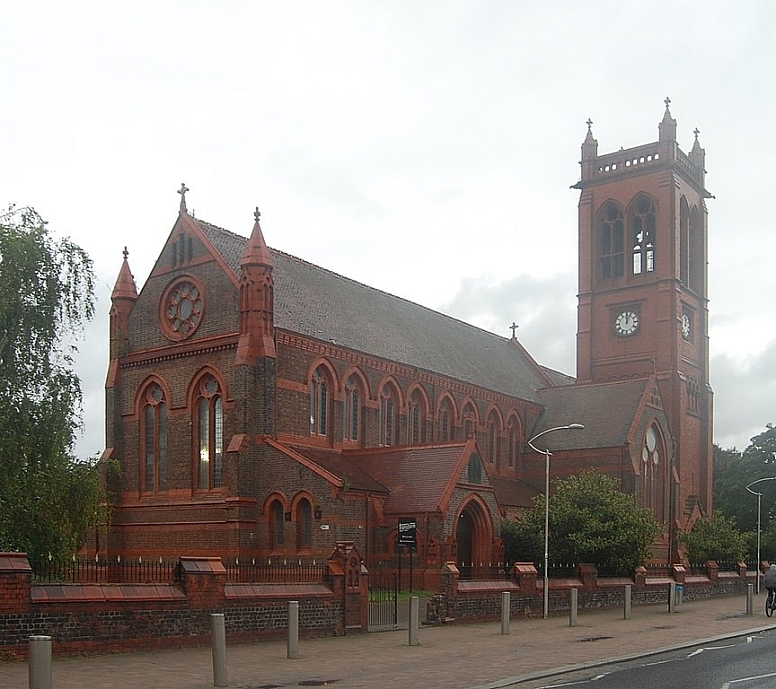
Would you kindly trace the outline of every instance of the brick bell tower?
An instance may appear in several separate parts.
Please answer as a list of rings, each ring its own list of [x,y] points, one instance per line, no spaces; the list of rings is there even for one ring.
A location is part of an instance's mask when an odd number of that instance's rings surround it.
[[[680,150],[676,140],[677,125],[670,112],[668,97],[656,142],[599,156],[590,119],[581,157],[581,180],[573,187],[579,189],[579,278],[577,355],[577,379],[580,384],[655,377],[670,426],[670,438],[664,439],[680,489],[671,498],[672,524],[686,530],[697,515],[711,512],[712,482],[712,394],[709,377],[707,270],[708,229],[706,199],[712,197],[705,188],[705,152],[698,141],[698,129],[689,155]]]

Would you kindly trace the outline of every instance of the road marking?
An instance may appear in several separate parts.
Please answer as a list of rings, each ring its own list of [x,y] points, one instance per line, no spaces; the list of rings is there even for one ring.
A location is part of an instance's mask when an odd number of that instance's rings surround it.
[[[708,650],[721,650],[732,647],[736,644],[728,644],[730,645],[701,648],[689,654],[687,657],[692,657],[701,653]]]
[[[721,685],[720,689],[729,689],[732,685],[740,682],[744,682],[768,678],[776,676],[776,673],[770,673],[762,675],[748,677],[732,680]]]
[[[579,685],[586,684],[590,682],[597,681],[613,673],[609,672],[605,672],[590,678],[573,681],[559,684],[545,685],[539,689],[557,689],[560,687],[567,687]]]

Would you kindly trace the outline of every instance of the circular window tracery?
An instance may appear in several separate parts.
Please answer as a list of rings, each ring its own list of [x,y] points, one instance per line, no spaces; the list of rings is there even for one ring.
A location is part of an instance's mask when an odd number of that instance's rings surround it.
[[[199,287],[190,280],[186,279],[175,282],[166,290],[160,305],[160,323],[167,338],[174,340],[184,340],[191,336],[200,325],[204,312],[204,303],[202,293]]]

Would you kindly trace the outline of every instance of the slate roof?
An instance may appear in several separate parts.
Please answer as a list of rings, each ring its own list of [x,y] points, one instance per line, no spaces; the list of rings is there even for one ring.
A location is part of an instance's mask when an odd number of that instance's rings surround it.
[[[280,251],[270,249],[274,263],[274,318],[276,327],[388,360],[405,364],[525,400],[542,403],[537,389],[555,382],[517,343],[446,315],[347,278]],[[230,268],[240,275],[240,258],[248,239],[198,219],[193,219]]]
[[[524,480],[510,479],[494,475],[489,477],[498,501],[502,507],[525,508],[529,508],[533,506],[533,498],[543,492],[539,490]]]
[[[459,466],[468,442],[461,441],[441,444],[384,448],[367,448],[355,450],[347,450],[342,453],[298,447],[292,449],[340,478],[347,477],[351,488],[386,495],[385,509],[386,513],[401,514],[413,511],[430,512],[441,510],[451,481],[456,482],[461,470]],[[480,487],[487,491],[491,487],[486,484]]]
[[[390,486],[391,492],[385,504],[385,512],[399,514],[415,511],[428,512],[442,509],[442,502],[452,477],[457,480],[460,461],[467,443],[462,441],[448,444],[383,449],[376,451],[354,452],[351,456],[368,472],[383,484]]]
[[[351,488],[376,494],[387,493],[388,489],[385,484],[381,483],[365,471],[363,467],[350,454],[346,455],[339,451],[329,450],[319,450],[306,447],[291,446],[294,451],[302,455],[338,478],[345,479]]]
[[[554,385],[560,386],[571,385],[575,383],[575,378],[567,374],[542,366],[543,371],[550,379]]]
[[[547,429],[572,423],[581,423],[585,426],[584,430],[574,430],[552,433],[551,447],[553,451],[589,448],[620,447],[626,443],[633,420],[637,418],[651,379],[647,378],[599,384],[579,385],[542,389],[540,393],[545,405],[545,410],[537,423],[532,435]]]

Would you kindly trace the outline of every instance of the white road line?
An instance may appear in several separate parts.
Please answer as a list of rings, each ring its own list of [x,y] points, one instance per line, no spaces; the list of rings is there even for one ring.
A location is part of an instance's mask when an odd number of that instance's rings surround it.
[[[747,677],[729,681],[721,685],[720,689],[729,689],[732,685],[737,683],[750,681],[763,679],[772,677],[776,677],[776,672],[762,675]]]
[[[692,657],[701,653],[708,650],[720,650],[733,647],[736,644],[727,644],[729,645],[721,646],[709,647],[701,648],[689,654],[687,657]]]

